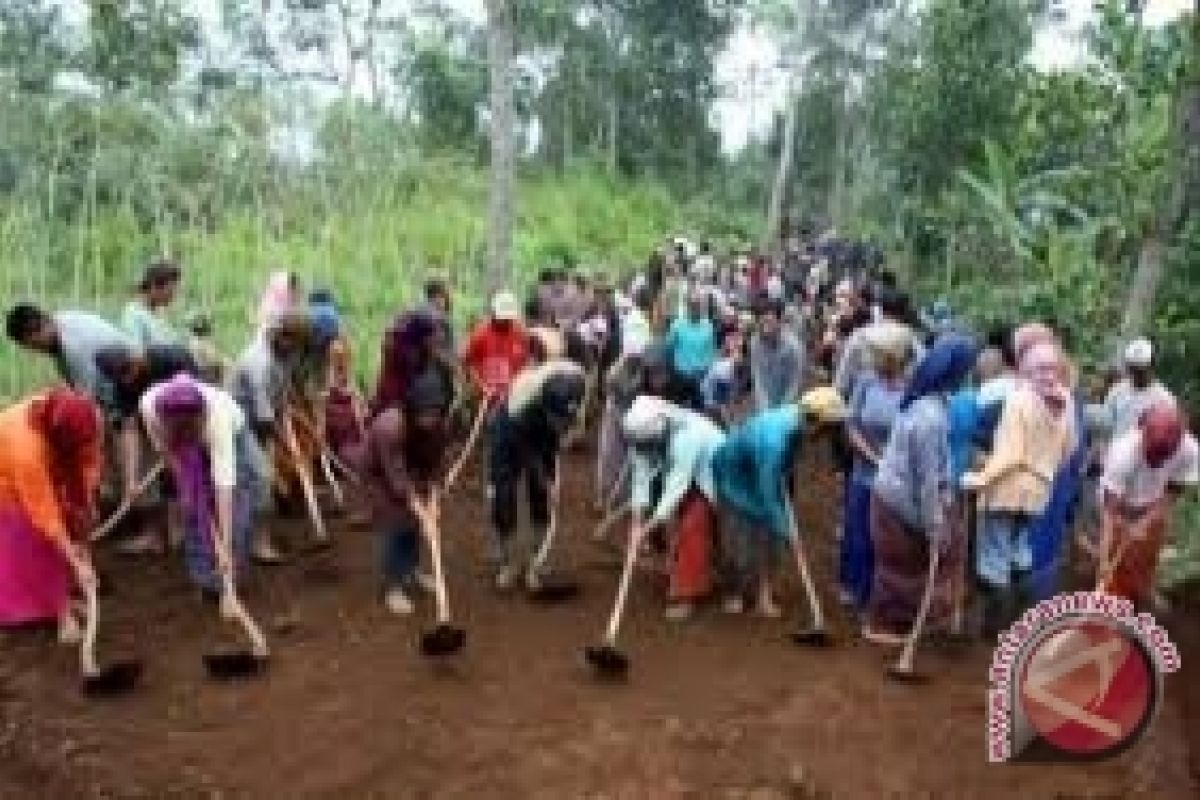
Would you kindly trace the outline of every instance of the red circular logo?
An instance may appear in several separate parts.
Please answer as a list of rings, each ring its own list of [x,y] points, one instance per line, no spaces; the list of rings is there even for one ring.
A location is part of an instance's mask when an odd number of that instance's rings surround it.
[[[1034,634],[1026,646],[1018,687],[1021,709],[1032,730],[1062,753],[1085,757],[1104,757],[1119,752],[1138,738],[1155,711],[1158,692],[1155,664],[1143,643],[1119,622],[1101,617],[1061,619]]]

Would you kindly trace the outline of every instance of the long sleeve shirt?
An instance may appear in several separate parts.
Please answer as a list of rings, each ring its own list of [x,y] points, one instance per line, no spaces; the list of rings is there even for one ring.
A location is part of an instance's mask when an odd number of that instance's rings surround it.
[[[716,497],[713,468],[713,456],[724,440],[725,435],[711,420],[699,414],[683,409],[672,409],[665,455],[655,457],[636,449],[632,449],[632,505],[644,516],[650,505],[652,480],[662,475],[662,490],[658,503],[646,519],[650,525],[664,524],[673,519],[680,503],[693,484],[711,501]]]
[[[773,342],[760,334],[753,336],[750,342],[750,366],[756,410],[760,411],[797,401],[803,384],[805,361],[803,347],[793,334],[785,330]]]
[[[898,416],[875,476],[874,493],[911,528],[922,532],[930,538],[937,538],[943,532],[951,496],[948,402],[944,396],[933,394],[919,398]]]
[[[230,390],[248,419],[255,425],[274,423],[277,419],[287,390],[287,375],[272,356],[269,346],[265,338],[258,337],[246,350],[236,364],[230,379]]]
[[[1137,426],[1139,418],[1150,407],[1160,404],[1176,405],[1176,398],[1167,388],[1157,381],[1142,389],[1137,389],[1129,380],[1123,380],[1110,389],[1103,404],[1093,416],[1101,428],[1105,429],[1110,440],[1115,440]]]
[[[50,466],[50,450],[44,436],[34,429],[30,420],[31,398],[0,411],[0,506],[20,506],[28,516],[34,528],[49,540],[63,542],[72,535],[58,498]],[[101,442],[97,440],[73,464],[82,471],[89,496],[94,496],[100,483],[102,464]]]
[[[764,526],[777,538],[784,539],[790,536],[792,523],[784,486],[785,477],[795,453],[796,439],[803,431],[803,416],[798,406],[788,405],[761,412],[731,431],[713,459],[718,499],[733,509],[738,515],[755,524]]]
[[[1074,445],[1074,409],[1070,406],[1055,416],[1032,389],[1019,385],[1005,401],[990,453],[979,475],[983,485],[982,496],[985,507],[991,510],[1018,512],[1036,516],[1042,512],[1049,498],[1052,483],[1063,461],[1069,456]]]

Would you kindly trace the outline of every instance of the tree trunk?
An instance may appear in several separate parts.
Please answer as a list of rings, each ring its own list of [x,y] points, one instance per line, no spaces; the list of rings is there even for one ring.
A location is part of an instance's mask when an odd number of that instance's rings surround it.
[[[514,130],[515,126],[512,69],[514,38],[511,0],[488,0],[489,31],[488,48],[490,75],[491,147],[491,184],[490,188],[487,279],[489,292],[494,292],[508,286],[512,280],[511,258],[514,212]]]
[[[1174,169],[1169,170],[1171,185],[1161,210],[1141,245],[1136,269],[1127,299],[1120,332],[1123,341],[1145,332],[1151,321],[1154,303],[1164,275],[1167,244],[1189,214],[1194,183],[1200,181],[1200,114],[1200,84],[1193,82],[1181,88],[1174,111]]]
[[[763,235],[762,248],[764,252],[772,252],[778,243],[784,198],[791,175],[798,118],[798,81],[793,77],[788,88],[785,110],[784,127],[778,162],[767,213],[767,223]]]
[[[767,223],[763,234],[762,249],[769,253],[778,246],[783,206],[794,158],[794,149],[797,132],[799,96],[803,61],[800,57],[802,50],[806,23],[807,3],[803,0],[796,0],[794,29],[792,33],[794,40],[793,50],[798,56],[790,76],[786,99],[783,138],[767,214]],[[752,105],[753,101],[754,82],[752,78]]]

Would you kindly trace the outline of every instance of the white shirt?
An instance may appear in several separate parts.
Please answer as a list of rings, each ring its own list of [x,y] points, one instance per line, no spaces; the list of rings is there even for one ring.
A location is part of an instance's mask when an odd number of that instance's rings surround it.
[[[1118,496],[1124,503],[1137,508],[1145,507],[1162,498],[1169,484],[1192,486],[1200,482],[1200,450],[1194,437],[1186,435],[1173,456],[1157,468],[1147,465],[1142,450],[1142,431],[1136,427],[1113,442],[1108,452],[1101,481],[1101,488]]]
[[[1144,389],[1136,389],[1129,380],[1122,380],[1111,388],[1106,397],[1104,404],[1103,422],[1108,426],[1112,439],[1119,438],[1136,426],[1142,414],[1149,408],[1160,403],[1175,406],[1176,400],[1170,391],[1156,380]]]
[[[204,384],[197,384],[205,403],[205,421],[202,439],[208,452],[212,477],[215,485],[222,488],[234,488],[237,482],[235,436],[244,426],[244,416],[231,395],[222,389]],[[163,426],[156,408],[157,400],[167,383],[160,383],[150,388],[143,396],[140,402],[141,412],[147,428],[156,439]]]

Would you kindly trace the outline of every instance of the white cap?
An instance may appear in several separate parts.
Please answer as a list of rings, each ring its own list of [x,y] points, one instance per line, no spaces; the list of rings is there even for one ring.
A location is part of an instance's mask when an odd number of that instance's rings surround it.
[[[1124,352],[1124,360],[1127,365],[1144,367],[1151,365],[1153,358],[1153,345],[1147,338],[1138,338],[1127,345]]]
[[[492,314],[495,319],[513,321],[519,320],[521,315],[519,302],[514,294],[510,292],[504,291],[496,294],[493,299],[492,304]]]

